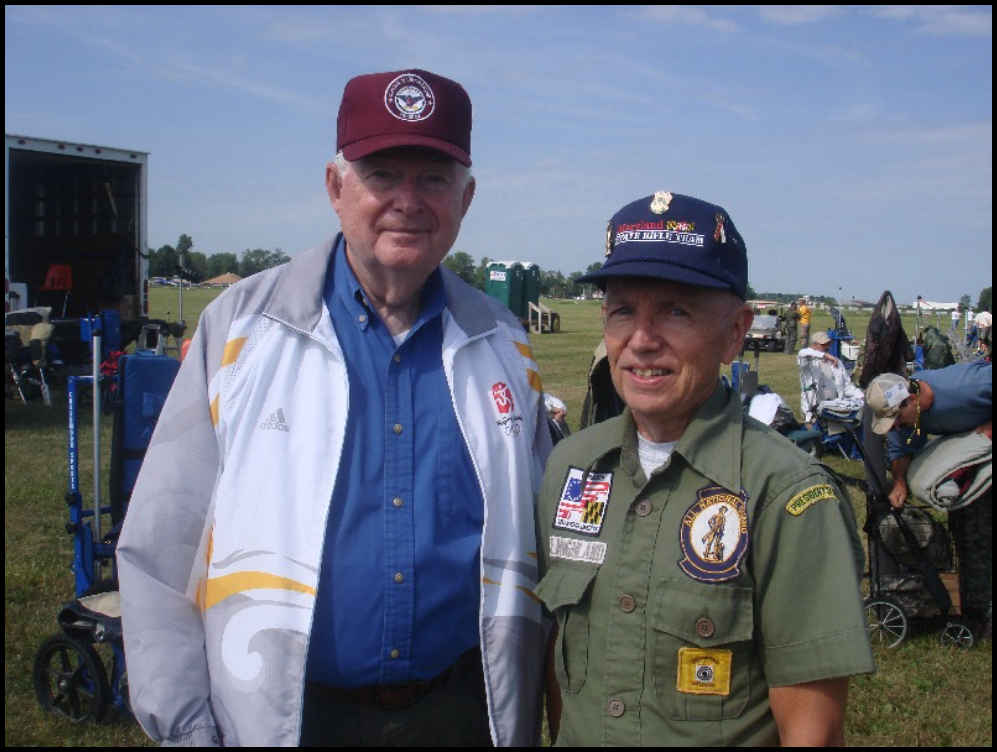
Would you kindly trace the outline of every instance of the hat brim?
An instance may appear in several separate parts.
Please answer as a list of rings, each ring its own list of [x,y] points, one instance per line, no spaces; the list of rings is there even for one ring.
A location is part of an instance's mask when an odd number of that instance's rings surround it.
[[[349,161],[354,161],[386,149],[409,146],[415,146],[429,148],[443,153],[467,167],[471,167],[471,158],[469,153],[451,143],[436,138],[414,134],[389,134],[362,139],[342,148],[343,156]]]
[[[604,291],[608,280],[617,277],[646,278],[658,279],[714,289],[724,289],[732,291],[743,300],[746,291],[737,289],[729,282],[668,261],[648,261],[625,261],[614,265],[604,266],[600,269],[577,278],[574,283],[589,283],[594,284]]]
[[[872,432],[878,435],[886,435],[894,426],[898,417],[898,411],[891,414],[885,414],[879,417],[875,417],[871,425]]]

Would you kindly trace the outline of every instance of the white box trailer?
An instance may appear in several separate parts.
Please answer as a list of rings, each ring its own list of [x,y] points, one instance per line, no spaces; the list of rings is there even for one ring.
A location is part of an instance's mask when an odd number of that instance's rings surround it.
[[[5,310],[51,305],[53,317],[82,317],[106,310],[116,310],[123,321],[146,317],[148,266],[147,243],[147,188],[148,152],[5,134]]]

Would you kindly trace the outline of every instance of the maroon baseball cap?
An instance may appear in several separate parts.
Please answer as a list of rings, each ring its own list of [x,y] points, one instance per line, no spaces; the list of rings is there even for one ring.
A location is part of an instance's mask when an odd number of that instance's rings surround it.
[[[353,161],[378,151],[399,146],[423,146],[442,152],[466,166],[471,167],[470,147],[472,120],[471,102],[465,89],[456,82],[425,70],[412,69],[403,71],[368,74],[355,77],[347,83],[339,110],[337,126],[337,151],[342,151],[347,160]]]

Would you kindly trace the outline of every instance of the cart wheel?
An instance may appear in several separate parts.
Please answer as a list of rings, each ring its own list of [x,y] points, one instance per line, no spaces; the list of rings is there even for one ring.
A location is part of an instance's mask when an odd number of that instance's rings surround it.
[[[551,317],[551,325],[550,323],[552,333],[559,333],[561,328],[560,323],[560,318],[557,313],[553,313]]]
[[[866,601],[865,608],[867,619],[867,624],[871,640],[888,648],[894,648],[904,641],[908,634],[908,620],[903,610],[894,601],[884,598],[871,598]]]
[[[975,640],[971,629],[964,621],[957,619],[948,619],[939,634],[939,641],[941,645],[966,649],[971,648],[974,644]]]
[[[63,634],[48,638],[41,646],[36,654],[34,663],[33,680],[37,699],[44,709],[76,723],[97,723],[102,719],[108,707],[109,687],[105,669],[100,658],[91,645],[76,640]]]

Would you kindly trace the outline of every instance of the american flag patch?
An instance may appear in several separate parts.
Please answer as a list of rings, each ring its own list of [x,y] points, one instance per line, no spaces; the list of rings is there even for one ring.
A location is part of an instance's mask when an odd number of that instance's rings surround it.
[[[612,480],[612,473],[589,473],[580,468],[570,468],[560,496],[554,521],[554,527],[587,535],[599,535],[603,525],[611,492]]]

